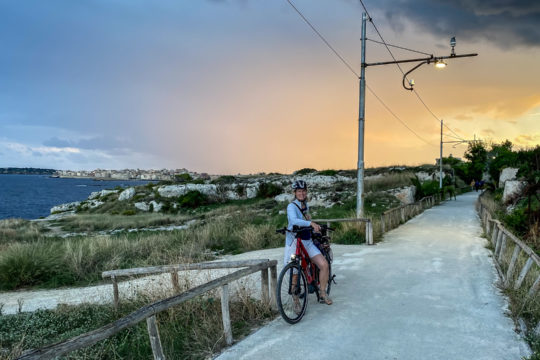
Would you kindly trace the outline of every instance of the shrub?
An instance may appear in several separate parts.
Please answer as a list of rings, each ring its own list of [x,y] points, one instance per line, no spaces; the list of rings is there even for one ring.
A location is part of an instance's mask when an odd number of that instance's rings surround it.
[[[292,173],[295,175],[300,176],[310,174],[315,172],[318,170],[311,168],[305,168],[298,170]]]
[[[317,174],[319,175],[330,176],[334,176],[339,172],[335,170],[328,169],[328,170],[319,171]]]
[[[62,258],[62,252],[58,243],[53,243],[47,244],[43,242],[36,242],[38,243],[26,244],[17,243],[4,250],[0,256],[0,288],[7,290],[11,290],[23,286],[41,285],[47,283],[53,286],[57,286],[67,284],[73,280]]]
[[[243,185],[237,185],[235,189],[235,190],[237,194],[237,195],[241,197],[245,195],[245,193],[246,187]]]
[[[179,197],[178,203],[180,207],[185,208],[196,208],[200,206],[205,205],[209,203],[208,197],[204,194],[196,190],[192,190],[183,195]]]
[[[262,198],[271,198],[276,196],[282,193],[284,189],[280,186],[272,183],[261,183],[259,187],[257,193],[257,197]]]
[[[175,174],[174,177],[175,182],[180,183],[187,183],[192,181],[193,180],[192,176],[188,173],[184,173],[180,174]]]
[[[124,211],[123,210],[122,215],[131,216],[136,214],[136,211],[132,209],[129,209]]]
[[[231,184],[235,182],[236,180],[237,179],[233,176],[227,175],[223,175],[225,176],[221,176],[211,181],[212,184],[221,185],[227,184]]]

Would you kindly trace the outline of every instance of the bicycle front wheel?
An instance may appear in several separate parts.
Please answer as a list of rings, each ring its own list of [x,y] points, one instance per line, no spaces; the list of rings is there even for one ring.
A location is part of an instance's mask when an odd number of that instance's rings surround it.
[[[307,307],[308,294],[307,283],[305,276],[300,265],[293,263],[289,263],[284,267],[279,276],[277,287],[277,292],[276,296],[278,308],[283,319],[290,324],[294,324],[300,321],[304,315]]]

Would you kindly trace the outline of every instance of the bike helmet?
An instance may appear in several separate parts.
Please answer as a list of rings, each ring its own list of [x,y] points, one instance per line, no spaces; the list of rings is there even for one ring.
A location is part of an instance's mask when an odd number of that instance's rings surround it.
[[[303,180],[296,180],[292,185],[292,189],[294,190],[303,189],[307,190],[307,185],[305,181]]]

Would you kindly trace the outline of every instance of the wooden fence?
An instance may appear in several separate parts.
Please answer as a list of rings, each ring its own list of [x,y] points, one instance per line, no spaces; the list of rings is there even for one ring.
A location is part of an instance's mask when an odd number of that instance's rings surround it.
[[[367,218],[344,218],[342,219],[317,219],[313,220],[314,222],[319,223],[326,223],[330,228],[331,223],[340,222],[364,222],[366,227],[365,229],[366,235],[366,244],[371,245],[373,245],[374,241],[373,240],[373,225],[371,219]]]
[[[526,291],[526,301],[532,299],[537,293],[540,287],[540,257],[530,248],[503,226],[490,211],[482,195],[478,199],[477,206],[477,210],[482,221],[483,228],[486,235],[493,247],[493,257],[504,287],[510,289],[518,290],[523,289]]]
[[[173,265],[144,268],[108,271],[102,274],[103,277],[110,277],[113,281],[113,287],[115,295],[115,305],[118,306],[118,287],[116,281],[117,277],[122,276],[156,274],[170,272],[175,290],[179,289],[177,278],[177,271],[199,269],[216,269],[246,267],[230,274],[218,278],[184,292],[142,307],[130,314],[100,328],[61,342],[46,346],[39,349],[27,351],[17,359],[50,359],[90,346],[140,322],[146,319],[148,332],[154,359],[165,359],[159,335],[159,331],[156,320],[156,314],[221,286],[221,306],[225,340],[229,346],[233,342],[229,310],[229,289],[228,284],[241,278],[260,271],[261,275],[262,301],[269,303],[273,308],[277,307],[275,297],[277,285],[277,261],[259,260],[205,263],[182,265]],[[271,274],[269,283],[268,269]],[[176,272],[176,281],[174,276],[172,272]]]
[[[426,209],[433,207],[435,205],[440,203],[441,199],[441,195],[435,194],[437,195],[425,197],[415,203],[404,205],[385,211],[380,215],[381,233],[384,233],[395,228],[421,213]]]
[[[390,209],[382,213],[380,217],[381,233],[384,233],[395,228],[421,213],[425,210],[438,204],[445,199],[444,194],[437,193],[437,194],[425,197],[415,203],[404,205]],[[470,186],[455,189],[456,194],[462,194],[471,191]]]

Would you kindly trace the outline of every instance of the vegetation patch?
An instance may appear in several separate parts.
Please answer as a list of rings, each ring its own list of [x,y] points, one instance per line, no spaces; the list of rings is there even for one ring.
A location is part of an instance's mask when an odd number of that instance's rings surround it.
[[[156,299],[140,299],[132,302],[123,301],[119,312],[115,312],[111,306],[104,305],[61,306],[56,310],[39,310],[35,312],[0,316],[0,349],[8,349],[7,359],[13,359],[21,355],[25,349],[39,348],[54,342],[65,340],[108,324]],[[223,336],[223,327],[221,317],[221,305],[218,294],[214,291],[206,297],[200,297],[181,304],[157,315],[158,326],[162,343],[166,357],[172,359],[204,359],[210,357],[226,345]],[[73,352],[65,357],[71,359],[150,359],[152,354],[145,320],[137,325],[123,331],[88,348]],[[230,304],[230,309],[233,337],[237,340],[248,334],[253,327],[257,327],[276,315],[269,307],[241,292]]]
[[[283,193],[283,189],[284,188],[279,185],[272,183],[269,182],[265,183],[261,183],[259,187],[257,193],[257,197],[262,198],[272,198],[282,193]]]

